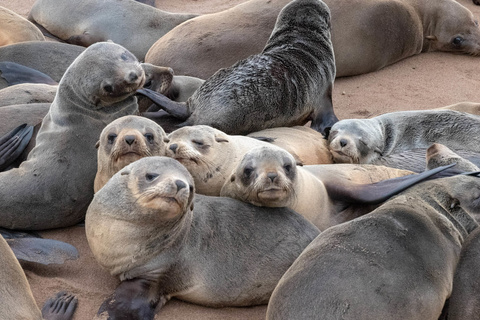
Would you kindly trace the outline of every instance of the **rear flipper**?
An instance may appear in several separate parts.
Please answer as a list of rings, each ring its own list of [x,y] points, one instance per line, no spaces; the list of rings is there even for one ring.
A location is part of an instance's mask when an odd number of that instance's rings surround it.
[[[27,146],[29,142],[32,137],[33,131],[33,126],[22,124],[5,135],[0,138],[0,172],[6,170],[22,153]]]
[[[79,255],[77,249],[73,246],[64,242],[51,239],[47,239],[31,237],[29,238],[24,238],[6,239],[7,242],[17,259],[20,260],[38,263],[46,265],[51,264],[62,264],[67,260],[73,260],[78,259]]]
[[[0,67],[1,77],[5,79],[9,86],[25,83],[42,83],[52,85],[57,85],[58,83],[49,76],[37,70],[14,62],[6,61],[0,62]]]
[[[185,102],[176,102],[171,100],[165,96],[152,90],[145,88],[137,90],[136,92],[145,96],[151,100],[161,108],[173,116],[181,120],[186,120],[190,115]]]
[[[72,319],[78,302],[77,298],[73,295],[65,292],[59,292],[56,296],[51,298],[47,300],[42,309],[42,315],[43,319],[48,320],[68,320]]]

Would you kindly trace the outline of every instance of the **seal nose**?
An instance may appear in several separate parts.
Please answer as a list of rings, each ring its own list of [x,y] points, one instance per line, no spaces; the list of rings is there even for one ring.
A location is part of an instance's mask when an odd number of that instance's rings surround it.
[[[171,144],[169,148],[171,150],[175,153],[178,147],[178,145],[176,144]]]
[[[186,183],[180,180],[176,180],[175,183],[175,184],[177,187],[177,192],[184,188],[186,188],[187,184],[186,186]]]
[[[135,136],[131,135],[127,135],[126,137],[125,135],[125,141],[128,145],[132,145],[135,141]]]
[[[138,80],[138,76],[136,72],[132,71],[131,71],[128,76],[128,78],[129,82],[133,82],[132,83]]]
[[[273,182],[274,180],[278,175],[278,174],[274,172],[269,172],[271,173],[267,173],[267,177]]]
[[[348,143],[349,142],[345,139],[341,139],[340,141],[340,145],[342,148],[346,146]]]

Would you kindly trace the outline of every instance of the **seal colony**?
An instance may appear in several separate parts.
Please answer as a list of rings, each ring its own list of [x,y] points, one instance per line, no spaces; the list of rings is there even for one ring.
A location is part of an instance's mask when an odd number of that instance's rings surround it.
[[[330,11],[324,3],[318,0],[297,0],[290,3],[283,8],[278,17],[273,31],[262,53],[238,62],[229,68],[220,70],[211,77],[184,103],[175,103],[163,96],[147,90],[139,90],[173,115],[183,120],[182,126],[200,124],[212,126],[228,134],[245,134],[272,127],[302,125],[312,119],[311,128],[323,133],[338,120],[333,111],[332,98],[333,83],[335,76],[335,67],[333,50],[330,38]]]
[[[36,139],[36,145],[19,168],[0,173],[0,198],[9,200],[0,202],[0,225],[7,228],[36,230],[69,226],[81,221],[93,196],[93,185],[96,169],[96,159],[95,144],[101,132],[106,125],[115,119],[138,111],[137,99],[132,94],[144,84],[144,71],[135,57],[123,47],[112,43],[98,43],[87,48],[72,64],[61,79],[56,97],[43,121]]]
[[[273,289],[281,276],[300,253],[319,234],[319,230],[298,214],[286,208],[261,208],[232,199],[195,195],[193,178],[178,161],[165,157],[147,157],[134,162],[117,173],[96,194],[88,209],[85,222],[88,242],[96,260],[112,274],[122,281],[113,294],[101,305],[98,315],[112,319],[119,319],[126,316],[130,319],[153,319],[155,312],[172,297],[198,304],[214,307],[259,305],[267,303]]]

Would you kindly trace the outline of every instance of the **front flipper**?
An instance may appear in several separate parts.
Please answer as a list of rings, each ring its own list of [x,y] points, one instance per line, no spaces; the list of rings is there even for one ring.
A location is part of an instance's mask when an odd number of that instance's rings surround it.
[[[5,239],[14,253],[18,260],[20,260],[38,263],[46,265],[51,264],[62,264],[67,260],[73,260],[78,259],[79,255],[77,249],[73,246],[64,242],[51,239],[35,238],[25,238]]]
[[[444,166],[429,170],[419,174],[414,174],[385,180],[370,184],[363,184],[341,183],[338,181],[333,179],[330,181],[323,181],[328,194],[332,200],[345,203],[366,204],[378,204],[416,184],[425,180],[440,172],[453,167],[455,164]]]
[[[33,126],[22,124],[5,135],[0,138],[0,172],[8,168],[22,153],[27,146],[29,142],[32,137],[33,131]]]
[[[161,108],[173,116],[177,118],[182,120],[186,120],[190,115],[185,102],[176,102],[171,100],[165,96],[159,93],[152,90],[145,88],[137,90],[136,92],[145,96],[151,100]]]
[[[68,294],[65,292],[60,292],[54,297],[48,299],[42,308],[42,318],[46,320],[68,320],[72,319],[77,305],[78,300],[74,295]]]
[[[166,302],[166,298],[162,296],[160,300],[158,298],[157,286],[154,282],[142,279],[123,280],[115,290],[115,292],[103,302],[97,314],[100,318],[104,318],[112,320],[118,319],[141,320],[149,320],[154,319],[155,313],[155,309],[158,304],[160,308]]]
[[[6,61],[0,62],[0,67],[1,77],[5,79],[9,86],[25,83],[42,83],[52,85],[57,85],[58,83],[49,76],[42,72],[37,70],[14,62]]]

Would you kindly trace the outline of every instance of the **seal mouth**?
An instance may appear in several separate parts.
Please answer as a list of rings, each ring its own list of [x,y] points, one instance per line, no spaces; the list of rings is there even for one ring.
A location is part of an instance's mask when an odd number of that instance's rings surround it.
[[[331,152],[334,159],[336,160],[340,160],[343,162],[355,163],[353,157],[341,151],[333,150],[331,148],[330,152]]]
[[[196,164],[197,165],[198,165],[198,161],[194,158],[180,157],[175,157],[173,158],[183,164],[185,162],[192,162]]]
[[[281,188],[277,187],[270,187],[262,190],[257,193],[258,198],[264,201],[275,201],[282,198],[286,195],[287,191]]]

